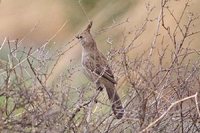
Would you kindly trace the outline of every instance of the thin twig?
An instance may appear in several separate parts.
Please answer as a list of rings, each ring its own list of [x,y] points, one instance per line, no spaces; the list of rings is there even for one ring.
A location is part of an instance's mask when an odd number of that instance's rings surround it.
[[[147,127],[140,132],[141,133],[148,131],[148,129],[152,127],[164,117],[165,117],[166,114],[169,113],[169,112],[173,107],[182,102],[192,98],[195,98],[195,101],[198,93],[195,94],[191,96],[187,97],[186,97],[171,104],[167,110],[158,118],[154,121],[150,123]],[[200,117],[199,109],[200,108],[197,108],[199,115]],[[197,100],[196,105],[198,105],[198,101]]]

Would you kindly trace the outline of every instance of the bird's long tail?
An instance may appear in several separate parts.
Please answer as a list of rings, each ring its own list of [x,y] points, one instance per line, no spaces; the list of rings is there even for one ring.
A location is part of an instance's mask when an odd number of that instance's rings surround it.
[[[118,96],[116,89],[115,91],[115,87],[113,83],[111,86],[110,84],[108,88],[108,86],[104,86],[106,87],[106,92],[107,90],[108,97],[112,105],[112,108],[113,112],[117,119],[121,119],[123,117],[124,113],[124,109],[121,102],[119,95]]]

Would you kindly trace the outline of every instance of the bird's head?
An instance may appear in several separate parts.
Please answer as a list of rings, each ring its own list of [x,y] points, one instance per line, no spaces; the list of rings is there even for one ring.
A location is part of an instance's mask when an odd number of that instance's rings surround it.
[[[92,20],[88,25],[85,30],[84,30],[79,34],[75,37],[79,40],[80,40],[80,42],[83,47],[87,47],[88,45],[92,45],[94,42],[93,38],[90,32],[92,25]]]

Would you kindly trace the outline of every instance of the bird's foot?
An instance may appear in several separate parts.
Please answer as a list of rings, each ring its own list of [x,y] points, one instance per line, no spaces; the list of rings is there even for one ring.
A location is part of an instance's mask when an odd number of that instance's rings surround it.
[[[102,91],[103,90],[103,86],[102,88],[101,86],[97,88],[97,91]]]

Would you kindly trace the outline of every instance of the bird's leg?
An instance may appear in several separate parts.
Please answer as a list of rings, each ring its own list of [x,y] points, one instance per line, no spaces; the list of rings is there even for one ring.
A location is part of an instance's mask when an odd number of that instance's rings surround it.
[[[103,90],[103,86],[101,84],[99,80],[97,80],[96,83],[96,87],[97,91],[101,92]],[[96,104],[98,102],[96,98],[95,97],[94,101]]]

